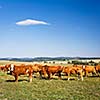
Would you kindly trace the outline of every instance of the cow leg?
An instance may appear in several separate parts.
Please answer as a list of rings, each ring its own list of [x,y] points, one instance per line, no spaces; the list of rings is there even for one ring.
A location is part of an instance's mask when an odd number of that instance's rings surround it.
[[[83,75],[84,74],[80,73],[78,75],[78,80],[80,80],[80,78],[83,82]]]
[[[78,73],[78,80],[80,80],[80,75]]]
[[[97,70],[96,74],[97,72],[97,76],[99,76],[99,72]]]
[[[97,70],[96,72],[96,76],[99,76],[99,72]]]
[[[32,73],[29,73],[29,82],[32,82]]]
[[[78,76],[78,80],[80,80],[80,78],[83,82],[83,70],[78,70],[77,72]]]
[[[15,82],[18,82],[18,75],[13,76],[15,77]]]
[[[92,73],[93,77],[94,76],[96,75],[96,71],[94,70]]]
[[[51,73],[48,74],[48,79],[51,79]]]
[[[69,74],[68,76],[68,82],[70,79]]]
[[[61,72],[58,73],[58,77],[61,81]]]
[[[89,76],[88,75],[88,72],[86,70],[85,72],[85,77]]]
[[[42,73],[43,72],[39,71],[40,79],[42,79]]]
[[[82,74],[81,79],[83,82],[83,76]]]
[[[100,69],[98,72],[98,76],[100,76]]]
[[[97,71],[97,75],[99,78],[100,74],[100,71]]]
[[[50,79],[52,79],[54,74],[55,73],[51,73],[50,75]]]
[[[80,75],[82,82],[83,80],[83,72],[81,72]]]
[[[48,76],[48,74],[45,68],[43,66],[43,69],[41,73],[42,74],[43,73],[44,74],[44,78],[47,78]]]
[[[48,76],[48,79],[51,79],[51,73],[47,72]]]
[[[44,73],[44,78],[47,78],[48,76],[48,74],[44,72],[43,75]]]
[[[67,79],[69,82],[70,78],[70,74],[68,73],[66,73]]]

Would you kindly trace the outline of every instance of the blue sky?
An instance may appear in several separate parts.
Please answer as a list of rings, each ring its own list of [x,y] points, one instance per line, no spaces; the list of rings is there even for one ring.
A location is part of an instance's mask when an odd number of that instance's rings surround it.
[[[100,57],[100,1],[98,0],[0,0],[0,52],[0,57],[48,57],[46,56],[55,57],[63,56],[76,57],[78,56],[83,57]]]

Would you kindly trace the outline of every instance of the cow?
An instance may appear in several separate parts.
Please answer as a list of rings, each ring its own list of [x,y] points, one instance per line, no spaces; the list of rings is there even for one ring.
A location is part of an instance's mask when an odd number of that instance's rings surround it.
[[[0,71],[4,71],[5,73],[5,65],[0,65]]]
[[[40,79],[42,79],[42,73],[43,75],[42,66],[44,65],[40,64],[34,64],[32,67],[33,71],[33,75],[34,73],[38,73],[39,71]]]
[[[85,77],[87,77],[89,73],[95,74],[96,76],[96,73],[95,66],[83,65],[83,70],[85,74]]]
[[[95,68],[97,74],[99,77],[100,69],[100,65],[96,65]]]
[[[29,82],[32,82],[32,74],[33,72],[32,65],[26,65],[22,64],[20,65],[11,64],[7,65],[10,66],[8,68],[10,72],[10,74],[14,76],[15,78],[15,82],[18,82],[18,76],[22,75],[29,74]]]
[[[71,74],[77,74],[78,76],[78,80],[82,79],[81,80],[83,81],[83,70],[81,66],[80,67],[78,66],[73,66],[69,67],[64,67],[62,72],[65,73],[68,79],[69,82]]]
[[[42,70],[45,77],[47,76],[45,75],[48,75],[48,79],[51,79],[51,75],[53,75],[57,73],[58,74],[58,78],[61,79],[61,73],[63,69],[63,67],[61,66],[54,66],[44,65],[43,67],[42,65]]]
[[[2,70],[4,72],[8,72],[9,68],[9,64],[5,64],[7,65],[0,65],[0,70]]]

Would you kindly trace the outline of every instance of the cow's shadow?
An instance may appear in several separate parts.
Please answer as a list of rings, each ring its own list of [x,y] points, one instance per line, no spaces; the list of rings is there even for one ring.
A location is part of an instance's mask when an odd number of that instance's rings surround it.
[[[86,77],[93,78],[98,77],[96,78],[100,77],[99,75],[94,75],[96,76],[88,76]]]
[[[68,78],[62,78],[62,80],[67,81],[68,81]],[[70,81],[75,80],[75,78],[71,78],[69,79]]]
[[[19,79],[18,82],[25,82],[23,81],[29,82],[29,80],[25,79]],[[15,82],[15,80],[6,80],[6,82]]]

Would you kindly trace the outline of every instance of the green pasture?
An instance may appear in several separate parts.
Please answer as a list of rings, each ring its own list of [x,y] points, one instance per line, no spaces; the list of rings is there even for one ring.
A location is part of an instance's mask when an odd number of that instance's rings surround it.
[[[14,77],[3,72],[0,72],[0,100],[100,100],[100,77],[92,77],[84,78],[84,81],[72,80],[69,81],[65,79],[59,80],[57,78],[49,80],[36,78],[33,78],[33,82],[31,83],[28,82],[28,77],[26,76],[20,76],[19,78],[19,82],[17,83],[14,82]]]

